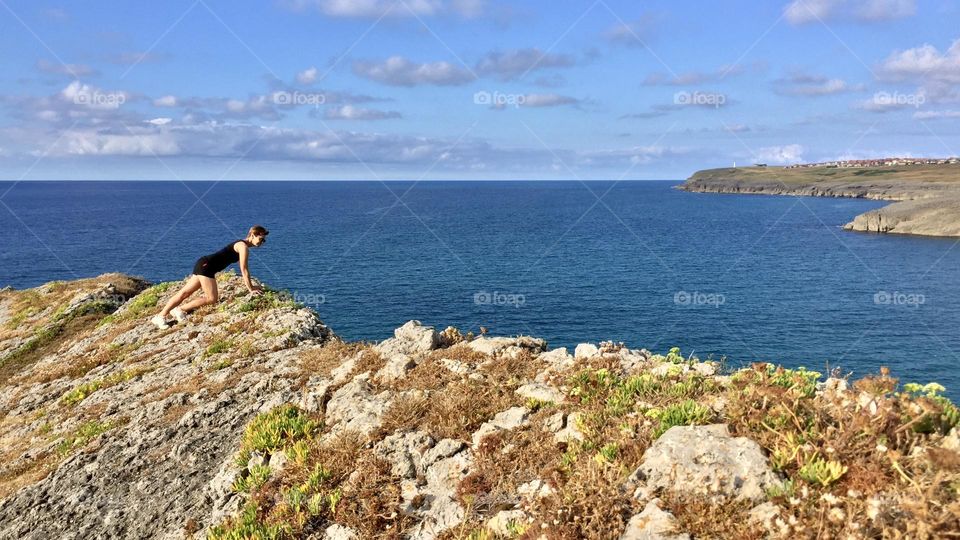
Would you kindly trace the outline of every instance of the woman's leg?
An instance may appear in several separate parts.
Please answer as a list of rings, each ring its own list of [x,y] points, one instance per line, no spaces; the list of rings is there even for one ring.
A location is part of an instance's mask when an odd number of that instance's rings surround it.
[[[198,286],[202,288],[204,295],[186,304],[181,306],[181,310],[187,313],[203,306],[216,303],[218,300],[218,288],[215,278],[203,276],[193,276],[198,279]]]
[[[166,318],[171,310],[179,305],[196,291],[201,288],[200,276],[192,275],[182,289],[169,300],[160,313],[161,317]]]

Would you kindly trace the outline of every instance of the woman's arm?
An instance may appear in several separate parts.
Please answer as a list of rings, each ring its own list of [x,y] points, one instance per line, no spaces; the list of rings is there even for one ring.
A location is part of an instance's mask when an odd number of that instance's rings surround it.
[[[255,294],[261,292],[261,288],[253,286],[250,276],[248,266],[249,248],[245,242],[241,242],[238,250],[239,258],[239,263],[241,271],[243,283],[250,292]]]

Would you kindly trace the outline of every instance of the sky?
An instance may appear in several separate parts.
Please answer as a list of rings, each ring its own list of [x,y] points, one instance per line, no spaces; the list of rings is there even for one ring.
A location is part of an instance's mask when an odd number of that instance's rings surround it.
[[[699,169],[757,163],[778,164],[893,156],[960,156],[960,0],[796,0],[692,2],[623,0],[502,2],[495,0],[168,0],[160,2],[0,0],[0,180],[69,179],[413,179],[683,179]]]

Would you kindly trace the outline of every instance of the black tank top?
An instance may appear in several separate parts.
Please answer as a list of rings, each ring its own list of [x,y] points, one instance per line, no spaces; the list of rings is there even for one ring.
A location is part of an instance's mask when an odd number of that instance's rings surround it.
[[[231,264],[239,261],[239,255],[233,247],[239,240],[235,240],[216,252],[204,257],[207,262],[207,270],[214,273],[222,271]]]

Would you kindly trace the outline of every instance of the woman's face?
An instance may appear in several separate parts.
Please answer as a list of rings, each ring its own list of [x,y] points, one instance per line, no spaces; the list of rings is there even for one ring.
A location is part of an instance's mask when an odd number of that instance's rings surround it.
[[[265,236],[253,235],[250,241],[252,245],[258,247],[265,243],[266,242],[266,238]]]

